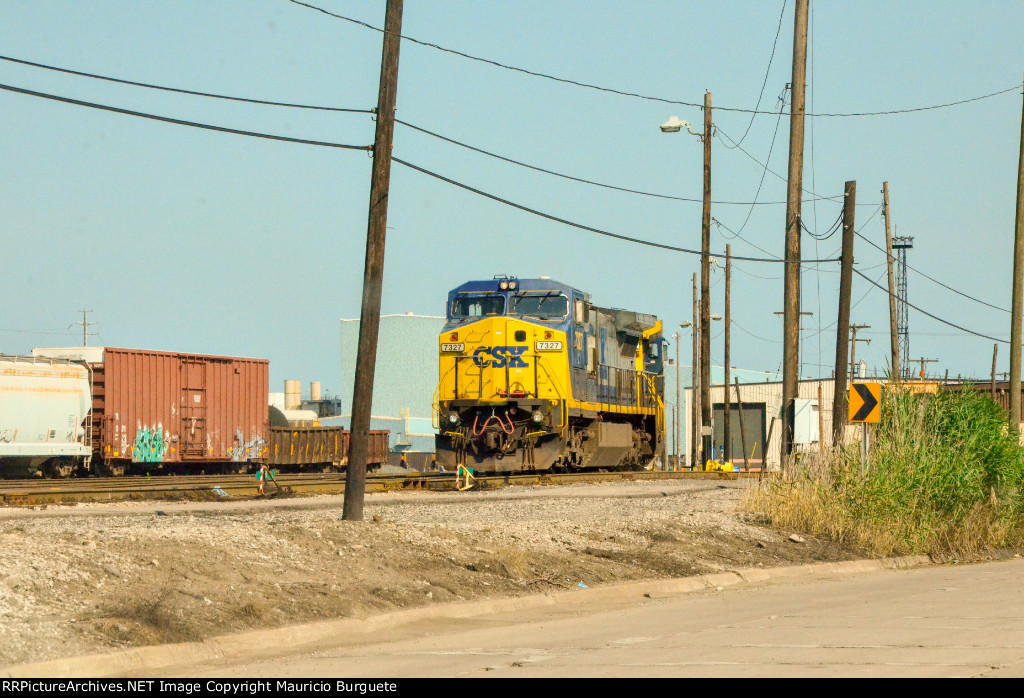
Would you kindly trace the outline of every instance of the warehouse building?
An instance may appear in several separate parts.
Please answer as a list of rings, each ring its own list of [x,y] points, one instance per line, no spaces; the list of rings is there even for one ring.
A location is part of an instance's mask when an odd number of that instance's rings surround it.
[[[403,454],[409,466],[419,468],[434,452],[433,400],[438,381],[438,338],[445,323],[445,317],[405,314],[381,315],[374,382],[374,393],[371,411],[371,430],[386,429],[391,431],[389,446],[394,454],[392,461],[399,462]],[[341,389],[339,397],[343,412],[342,416],[320,419],[323,425],[350,425],[360,323],[360,319],[341,319],[340,324],[340,347]]]
[[[782,381],[776,380],[743,383],[741,378],[738,395],[736,385],[730,386],[730,459],[740,470],[745,464],[751,469],[765,468],[769,471],[778,471],[781,465],[782,429]],[[821,432],[830,442],[833,425],[834,378],[799,380],[795,412],[794,444],[797,455],[818,452]],[[713,447],[717,458],[725,441],[724,427],[725,389],[720,377],[718,384],[711,387]],[[679,449],[681,461],[689,468],[693,465],[691,431],[692,390],[687,389],[681,401],[680,419],[683,426]],[[846,425],[844,440],[848,443],[859,438],[860,431],[858,425]],[[669,454],[675,452],[670,436]],[[673,415],[666,414],[666,420],[670,425]]]

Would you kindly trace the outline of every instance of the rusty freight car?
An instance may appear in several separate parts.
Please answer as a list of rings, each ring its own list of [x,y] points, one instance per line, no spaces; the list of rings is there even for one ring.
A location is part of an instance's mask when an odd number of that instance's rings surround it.
[[[350,432],[342,427],[297,427],[275,426],[270,428],[265,460],[270,466],[287,470],[301,469],[322,470],[340,470],[347,466],[350,440]],[[368,469],[375,470],[388,461],[388,445],[389,431],[370,431],[367,456]]]
[[[129,469],[138,471],[181,470],[243,470],[265,455],[268,423],[269,360],[105,347],[38,349],[32,353],[84,361],[93,368],[93,471],[108,475],[122,475]]]

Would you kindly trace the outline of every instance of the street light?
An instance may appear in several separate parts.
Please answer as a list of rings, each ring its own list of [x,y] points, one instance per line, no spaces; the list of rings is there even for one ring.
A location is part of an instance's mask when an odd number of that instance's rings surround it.
[[[700,329],[695,331],[695,336],[699,336],[700,347],[699,351],[700,365],[694,367],[695,372],[699,370],[701,419],[693,422],[703,421],[710,424],[712,417],[710,410],[710,301],[709,297],[710,279],[710,262],[711,180],[710,176],[712,127],[711,112],[711,94],[707,91],[704,102],[704,126],[703,133],[693,132],[689,123],[674,116],[659,127],[663,133],[677,133],[683,130],[701,140],[703,145],[703,201],[702,214],[701,281],[699,304]],[[703,450],[705,454],[710,441],[704,439],[698,442],[694,433],[693,451]]]

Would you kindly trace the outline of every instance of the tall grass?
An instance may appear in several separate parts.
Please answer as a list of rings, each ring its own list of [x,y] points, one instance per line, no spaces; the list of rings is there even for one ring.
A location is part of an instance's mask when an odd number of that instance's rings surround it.
[[[972,555],[985,548],[1024,545],[1024,449],[1007,427],[1005,412],[982,393],[969,389],[935,396],[915,396],[902,391],[886,391],[880,423],[874,427],[868,469],[863,476],[859,444],[831,450],[808,461],[798,473],[782,480],[767,482],[751,492],[746,501],[748,510],[767,516],[775,526],[826,536],[877,555],[928,553],[943,556]]]

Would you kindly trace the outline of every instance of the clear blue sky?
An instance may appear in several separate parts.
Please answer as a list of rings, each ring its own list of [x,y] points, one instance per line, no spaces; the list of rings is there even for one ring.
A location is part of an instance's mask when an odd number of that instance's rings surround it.
[[[273,386],[290,377],[338,387],[338,318],[359,316],[370,165],[366,154],[212,133],[0,92],[0,220],[2,235],[0,350],[10,353],[80,340],[64,329],[90,307],[102,344],[270,358]],[[257,98],[359,108],[376,106],[381,34],[284,1],[9,0],[0,5],[2,55],[144,82]],[[905,115],[808,119],[804,185],[826,196],[841,194],[845,180],[857,180],[862,233],[884,245],[881,215],[875,215],[883,179],[890,182],[896,233],[916,237],[909,263],[954,287],[1008,309],[1021,103],[1020,90],[963,106]],[[716,107],[753,108],[764,79],[783,1],[694,3],[660,2],[475,2],[406,0],[405,35],[526,69],[631,92],[696,103],[711,89]],[[662,134],[657,126],[673,114],[700,125],[701,110],[596,91],[505,70],[403,41],[398,90],[398,118],[487,150],[573,176],[651,192],[701,198],[701,145],[695,137]],[[656,313],[671,327],[690,316],[690,283],[699,259],[599,237],[509,208],[396,165],[392,177],[383,311],[442,315],[446,290],[472,277],[548,275],[589,291],[597,303]],[[1023,82],[1024,2],[866,1],[813,3],[808,111],[859,112],[925,106],[986,94]],[[685,247],[700,247],[700,204],[637,196],[560,179],[488,158],[398,126],[394,155],[507,199],[589,226]],[[104,83],[0,61],[0,83],[184,119],[269,133],[363,145],[373,142],[373,123],[367,115],[333,114],[229,103]],[[735,366],[775,371],[781,361],[781,264],[737,263],[733,291]],[[992,341],[964,336],[911,310],[911,355],[941,359],[928,369],[985,376],[990,368]],[[804,273],[805,375],[829,374],[836,336],[826,328],[836,319],[837,264]],[[910,302],[972,329],[1008,338],[1009,316],[954,295],[910,272]],[[764,169],[716,138],[712,165],[715,200],[752,201]],[[882,367],[888,354],[887,297],[855,278],[853,321],[873,325],[857,354]],[[783,116],[773,148],[774,115],[757,116],[742,147],[785,175],[789,121]],[[756,206],[741,235],[774,255],[782,255],[785,206]],[[791,72],[793,0],[788,1],[761,108],[772,110]],[[324,8],[382,27],[383,0],[314,0]],[[824,234],[840,212],[836,202],[804,206],[808,226]],[[763,252],[714,228],[712,249],[760,257]],[[733,139],[743,134],[751,117],[716,109],[713,120]],[[884,273],[883,255],[858,242],[857,265],[875,279]],[[744,224],[750,206],[716,205],[711,214],[734,231]],[[823,243],[804,236],[804,257],[833,257],[841,240],[835,234]],[[784,201],[785,182],[768,173],[758,196],[761,201]],[[722,312],[724,286],[715,272],[712,311]],[[712,360],[721,363],[721,324],[717,324]],[[1008,349],[1001,344],[998,370],[1007,371]]]

